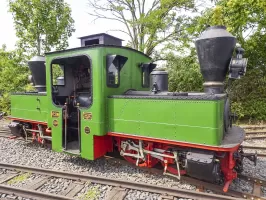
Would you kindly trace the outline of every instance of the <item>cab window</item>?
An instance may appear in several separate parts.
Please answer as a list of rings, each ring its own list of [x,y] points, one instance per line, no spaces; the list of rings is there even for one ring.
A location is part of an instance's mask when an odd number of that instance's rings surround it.
[[[64,70],[64,65],[54,64],[52,64],[52,79],[53,85],[61,85],[61,86],[65,85],[64,81],[65,77]]]
[[[115,87],[113,88],[119,87],[120,81],[120,72],[124,65],[128,59],[128,58],[123,56],[117,55],[107,55],[106,62],[106,71],[107,77],[106,75],[107,86],[110,87]]]
[[[150,86],[150,74],[152,71],[156,66],[156,64],[152,63],[142,63],[139,65],[142,71],[142,87],[145,88],[149,88]]]
[[[145,67],[146,68],[142,68],[142,87],[144,88],[148,88],[150,85],[150,78],[149,74],[150,76],[150,72],[149,68]]]

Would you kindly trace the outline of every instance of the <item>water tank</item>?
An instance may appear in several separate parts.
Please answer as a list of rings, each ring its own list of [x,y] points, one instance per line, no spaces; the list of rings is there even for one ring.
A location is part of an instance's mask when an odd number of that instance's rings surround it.
[[[153,89],[155,83],[158,87],[158,89],[161,93],[163,91],[168,91],[168,72],[167,72],[163,70],[156,70],[152,71],[150,75],[151,80],[150,84],[151,82],[151,89]]]
[[[64,81],[64,77],[61,77],[61,76],[57,78],[57,85],[65,85]]]
[[[34,56],[29,62],[28,60],[28,65],[32,75],[33,83],[34,81],[34,86],[37,90],[39,92],[45,92],[46,90],[46,75],[45,62],[45,58],[42,56]]]

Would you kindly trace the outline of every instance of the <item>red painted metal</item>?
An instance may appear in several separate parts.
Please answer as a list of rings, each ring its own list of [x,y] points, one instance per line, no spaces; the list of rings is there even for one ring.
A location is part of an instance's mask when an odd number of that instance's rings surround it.
[[[225,192],[227,192],[230,184],[236,177],[237,179],[237,173],[234,169],[236,162],[236,161],[233,156],[233,153],[235,152],[227,152],[225,156],[224,157],[220,159],[220,163],[221,169],[224,175],[225,183],[223,190]]]
[[[171,145],[174,145],[189,148],[193,148],[202,149],[221,152],[237,151],[240,145],[240,144],[237,145],[231,148],[228,148],[216,146],[209,146],[197,144],[187,143],[174,141],[168,140],[159,139],[155,138],[151,138],[140,136],[130,135],[121,133],[109,132],[108,131],[107,135],[111,136],[124,138],[136,140],[141,140],[149,142],[153,142]]]
[[[9,136],[8,139],[16,139],[18,137],[16,136]]]
[[[37,138],[38,137],[36,133],[37,132],[32,132],[32,142],[37,141],[39,142]],[[37,130],[37,124],[33,123],[32,125],[32,129],[35,130]]]
[[[237,173],[234,169],[236,164],[236,161],[233,155],[237,150],[233,150],[237,147],[234,147],[228,151],[222,150],[224,151],[218,151],[219,149],[215,148],[215,151],[217,155],[221,157],[220,159],[219,157],[221,170],[224,176],[225,183],[223,189],[224,193],[228,191],[229,186],[234,179],[237,178]],[[165,150],[165,155],[173,155],[171,154],[166,152],[169,148],[173,147],[173,145],[169,146],[169,144],[162,143],[161,141],[155,140],[158,142],[153,142],[153,138],[151,141],[146,141],[145,139],[143,143],[144,149],[152,151],[155,148],[161,149]],[[164,166],[165,172],[168,172],[172,174],[178,175],[178,171],[176,167],[175,159],[173,158],[164,157],[164,161],[160,161],[163,166]],[[137,166],[143,167],[147,167],[151,168],[152,167],[156,164],[152,159],[150,155],[148,156],[147,154],[145,161],[141,160],[139,160],[139,165]],[[118,148],[118,151],[121,151],[121,141],[131,139],[133,138],[115,137],[114,136],[114,140]],[[133,158],[128,156],[124,156],[125,159],[130,162],[136,164],[136,158]],[[198,148],[191,144],[192,145],[188,147],[186,146],[176,145],[176,147],[182,148],[185,150],[191,148]],[[180,174],[182,175],[186,174],[186,170],[180,170]],[[138,144],[138,140],[134,136],[133,142],[137,144]],[[131,153],[135,154],[137,153],[131,150],[126,153]],[[156,158],[157,162],[159,161]],[[209,148],[206,150],[210,150]]]
[[[113,144],[112,137],[106,135],[104,136],[95,136],[94,134],[93,138],[94,142],[94,159],[95,159],[99,158],[103,156],[108,152],[112,152],[113,150]]]
[[[10,116],[8,116],[7,119],[12,120],[14,120],[22,122],[27,122],[36,124],[47,125],[47,122],[36,121],[34,120],[30,120],[19,118],[14,117]]]
[[[147,154],[147,159],[146,164],[147,162],[147,167],[151,168],[152,167],[156,165],[159,161],[159,160],[153,157],[149,154]],[[153,150],[155,147],[153,142],[148,142],[144,144],[144,146],[145,144],[144,149],[151,151],[153,151]]]
[[[157,163],[161,162],[161,164],[165,167],[166,171],[164,172],[169,172],[173,174],[178,175],[178,169],[177,171],[176,167],[175,158],[163,157],[164,161],[162,161],[153,157],[149,154],[146,154],[145,160],[139,159],[138,164],[137,162],[137,158],[136,158],[129,156],[124,156],[125,160],[126,160],[131,163],[140,167],[146,167],[150,168],[154,167]],[[159,143],[149,142],[144,142],[143,145],[143,147],[145,150],[152,151],[155,149],[154,148],[162,149],[166,151],[170,148],[169,145]],[[118,148],[119,151],[121,151],[121,141],[126,140],[128,139],[118,137],[114,137],[114,139]],[[137,154],[138,153],[134,150],[126,150],[125,153]],[[184,170],[180,170],[180,174],[182,175],[186,174],[186,171]],[[134,143],[137,144],[140,142],[137,140],[133,140]],[[165,155],[169,155],[173,156],[173,154],[168,153],[164,153]]]
[[[8,118],[12,120],[15,120],[21,122],[25,122],[30,123],[32,127],[30,128],[34,130],[39,130],[38,125],[42,125],[43,127],[45,137],[46,136],[51,136],[51,130],[47,132],[47,130],[50,130],[47,127],[47,123],[35,121],[22,119],[18,118],[14,118],[9,116]],[[39,143],[44,144],[44,139],[40,137],[40,133],[38,132],[36,132],[32,131],[32,142],[37,141]]]

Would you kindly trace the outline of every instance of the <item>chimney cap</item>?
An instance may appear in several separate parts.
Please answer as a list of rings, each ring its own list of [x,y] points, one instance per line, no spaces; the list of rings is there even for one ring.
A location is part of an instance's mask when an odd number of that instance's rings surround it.
[[[97,33],[99,34],[95,34],[79,37],[77,38],[80,39],[85,39],[90,38],[103,36],[107,37],[111,37],[121,41],[125,41],[124,40],[111,35],[104,33]]]

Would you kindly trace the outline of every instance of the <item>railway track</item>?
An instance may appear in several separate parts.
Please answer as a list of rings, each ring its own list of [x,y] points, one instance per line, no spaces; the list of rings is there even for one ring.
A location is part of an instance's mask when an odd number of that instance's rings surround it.
[[[85,182],[90,181],[91,183],[114,186],[113,188],[107,196],[107,199],[113,199],[109,196],[115,196],[115,199],[123,199],[128,189],[131,189],[161,194],[162,198],[160,199],[170,199],[168,197],[175,197],[198,199],[239,199],[266,200],[266,197],[262,197],[262,188],[266,187],[266,180],[259,179],[242,175],[239,176],[239,179],[245,180],[253,185],[253,193],[247,193],[234,190],[230,190],[225,194],[222,192],[223,186],[213,184],[191,178],[184,176],[181,178],[181,182],[188,183],[197,186],[198,190],[197,192],[189,190],[183,190],[176,188],[167,188],[150,185],[142,183],[137,183],[119,180],[114,180],[101,177],[94,177],[89,175],[47,170],[45,169],[37,169],[29,167],[14,165],[0,163],[0,168],[7,169],[14,171],[18,171],[16,175],[12,174],[4,179],[0,179],[0,193],[13,194],[19,196],[28,198],[43,199],[75,199],[75,195],[84,187]],[[34,183],[35,187],[30,187],[31,189],[16,188],[5,184],[5,183],[13,178],[24,173],[34,173],[43,175],[49,178],[50,177],[66,178],[75,181],[67,191],[63,195],[43,193],[37,190],[42,186],[39,184],[44,184],[44,180],[40,180],[38,184]],[[129,165],[135,167],[136,166],[118,158],[106,157],[106,160],[115,163],[119,163],[123,165]],[[157,174],[162,174],[162,169],[153,169],[139,168],[142,170]],[[11,133],[6,130],[8,129],[0,129],[0,137],[10,137]],[[244,146],[245,149],[266,150],[266,147]],[[218,194],[205,193],[206,190],[210,190]],[[257,156],[266,157],[266,154],[259,154]],[[165,195],[169,196],[165,198]]]
[[[245,193],[233,190],[229,190],[228,193],[222,195],[207,193],[203,192],[206,188],[218,193],[222,193],[222,186],[216,185],[187,177],[183,177],[181,181],[189,183],[198,186],[198,191],[186,190],[175,188],[169,188],[156,186],[143,183],[126,181],[101,177],[97,177],[85,174],[71,173],[63,171],[57,171],[37,168],[10,164],[0,163],[0,168],[3,169],[10,170],[10,173],[5,174],[5,177],[0,178],[0,193],[11,194],[22,197],[44,200],[48,199],[63,200],[75,199],[75,195],[80,191],[81,191],[87,181],[95,184],[108,185],[113,186],[113,189],[107,195],[106,199],[112,199],[115,195],[115,199],[123,199],[126,195],[127,189],[131,189],[161,194],[163,199],[165,197],[174,199],[174,197],[196,199],[238,199],[258,199],[262,200],[266,198],[261,196],[261,187],[266,187],[266,181],[252,177],[240,175],[239,178],[253,183],[253,193]],[[38,189],[48,181],[52,177],[70,179],[74,181],[67,189],[59,194],[51,194],[38,191]],[[40,178],[32,182],[24,188],[18,188],[6,185],[7,182],[26,173],[42,174],[45,178]],[[124,164],[123,161],[112,158],[109,157],[108,161]],[[161,170],[155,169],[147,169],[152,173],[161,174]]]
[[[241,199],[262,200],[266,200],[266,197],[262,197],[262,189],[266,187],[266,180],[244,175],[239,175],[237,180],[243,180],[252,185],[253,187],[252,193],[238,191],[236,190],[229,189],[227,193],[223,193],[223,186],[221,185],[214,184],[203,181],[189,177],[185,176],[181,176],[181,182],[190,184],[196,186],[198,192],[204,192],[210,190],[218,194],[223,195],[227,195],[222,198],[227,199],[227,197],[232,197],[235,199]],[[122,165],[129,165],[131,166],[150,173],[162,175],[163,174],[163,170],[162,169],[150,168],[146,168],[138,167],[132,164],[127,162],[127,161],[116,158],[111,157],[107,158],[107,160],[118,163]]]
[[[246,136],[245,140],[262,140],[266,139],[266,125],[248,125],[244,126],[240,126],[245,129]],[[264,146],[259,146],[243,145],[244,150],[245,149],[258,151],[257,155],[259,156],[257,157],[266,157],[266,145]]]
[[[0,192],[3,193],[11,194],[22,197],[29,198],[44,200],[48,199],[59,200],[69,200],[76,199],[76,194],[83,189],[85,183],[89,181],[90,183],[113,186],[113,188],[107,195],[106,199],[111,199],[122,200],[125,196],[128,189],[132,189],[136,190],[149,192],[154,193],[161,194],[161,198],[182,198],[199,199],[214,200],[212,199],[221,200],[233,200],[240,199],[234,197],[190,190],[188,190],[151,185],[146,183],[133,182],[115,179],[108,179],[110,178],[92,176],[87,174],[73,173],[63,171],[42,169],[38,168],[10,164],[0,163],[0,168],[4,169],[11,170],[12,173],[6,175],[6,178],[2,178],[0,182]],[[38,191],[38,187],[39,188],[48,181],[50,177],[55,177],[59,178],[70,179],[74,181],[72,185],[64,191],[59,194],[54,194],[46,193]],[[39,180],[27,185],[23,188],[19,188],[3,184],[24,173],[31,173],[43,175],[45,178]]]
[[[244,126],[240,126],[245,130],[246,136],[246,140],[262,139],[266,139],[266,125],[248,125]]]

